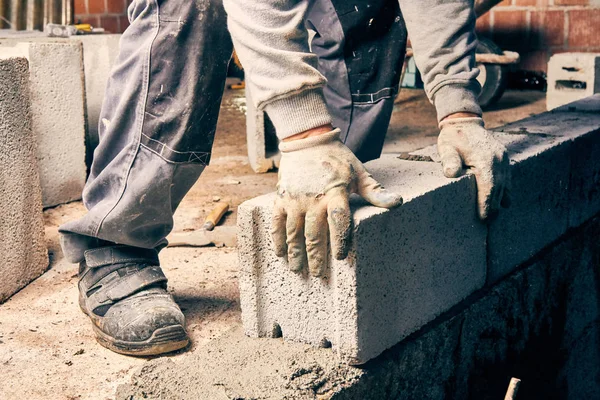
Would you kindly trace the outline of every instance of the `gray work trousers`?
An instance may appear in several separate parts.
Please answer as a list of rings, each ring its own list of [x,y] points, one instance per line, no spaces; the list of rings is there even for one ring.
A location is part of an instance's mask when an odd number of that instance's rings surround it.
[[[88,211],[82,218],[60,226],[61,242],[66,258],[72,262],[82,262],[85,250],[117,244],[159,251],[167,244],[166,237],[173,227],[173,214],[184,196],[196,181],[209,161],[232,45],[226,26],[226,16],[220,0],[134,0],[128,10],[130,25],[121,38],[120,51],[107,86],[99,123],[99,145],[95,150],[89,178],[83,191],[83,202]],[[348,7],[345,0],[313,0],[306,23],[317,32],[311,48],[319,57],[319,68],[329,81],[325,95],[335,123],[342,131],[342,138],[363,161],[379,157],[391,115],[405,49],[406,33],[396,0],[358,0],[359,7]]]

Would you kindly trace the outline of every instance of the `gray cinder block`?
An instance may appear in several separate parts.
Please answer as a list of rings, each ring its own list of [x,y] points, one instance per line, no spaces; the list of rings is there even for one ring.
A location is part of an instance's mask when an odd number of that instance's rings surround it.
[[[388,156],[367,164],[371,172],[392,190],[397,190],[405,196],[406,203],[396,210],[382,210],[354,201],[354,240],[351,255],[345,261],[330,261],[331,269],[324,280],[296,274],[287,270],[286,261],[274,256],[269,229],[273,195],[260,196],[241,205],[238,213],[242,318],[246,334],[256,337],[278,336],[315,345],[330,345],[351,364],[365,362],[406,337],[486,284],[493,284],[566,233],[569,227],[577,226],[600,211],[600,164],[600,113],[594,112],[596,99],[589,99],[569,105],[567,111],[549,112],[497,129],[496,135],[507,147],[511,157],[512,185],[512,206],[485,226],[476,217],[475,183],[472,175],[453,180],[445,179],[437,162],[404,161]],[[434,161],[438,158],[433,145],[416,153]]]
[[[551,56],[548,65],[547,94],[547,109],[551,110],[568,103],[576,101],[600,92],[600,53],[562,53]]]
[[[512,206],[498,215],[489,226],[487,283],[495,283],[565,233],[568,228],[580,225],[600,211],[600,147],[600,96],[596,95],[564,106],[556,110],[538,115],[497,128],[496,137],[506,145],[511,156],[512,188]],[[436,146],[430,146],[411,154],[431,157],[435,161],[439,160]]]
[[[400,341],[484,285],[486,270],[486,228],[477,220],[474,177],[451,180],[444,178],[438,164],[406,161],[388,156],[367,164],[371,173],[387,187],[403,194],[406,204],[394,210],[386,210],[366,205],[360,201],[353,201],[354,217],[353,248],[349,257],[342,261],[330,261],[330,269],[324,279],[290,272],[284,259],[277,258],[272,249],[272,240],[269,232],[273,195],[262,196],[240,205],[238,217],[239,235],[238,241],[241,268],[240,283],[242,317],[246,334],[256,337],[277,336],[280,331],[285,339],[320,345],[331,345],[342,358],[353,364],[364,363]]]
[[[87,111],[87,129],[86,143],[87,155],[86,157],[88,164],[91,163],[93,152],[98,144],[98,129],[100,113],[108,80],[119,50],[120,34],[112,34],[110,35],[83,35],[71,37],[72,41],[80,41],[83,45],[83,54],[85,77],[85,88]]]
[[[572,147],[570,142],[560,137],[536,135],[504,134],[500,133],[496,135],[507,147],[511,156],[512,187],[511,194],[511,208],[503,209],[489,225],[488,246],[488,267],[487,280],[490,285],[511,272],[566,232],[569,218],[569,188],[571,156]]]
[[[29,101],[29,75],[27,59],[21,58],[0,59],[0,207],[2,214],[0,221],[0,253],[2,257],[0,264],[0,304],[45,271],[48,265],[48,256],[44,241],[44,230],[42,214],[41,193],[35,153],[35,138],[31,129],[31,115]]]
[[[37,155],[42,193],[43,206],[48,207],[79,199],[86,179],[85,153],[85,103],[82,46],[79,42],[31,42],[0,46],[0,56],[19,56],[27,58],[29,62],[32,122],[32,128],[37,141]]]

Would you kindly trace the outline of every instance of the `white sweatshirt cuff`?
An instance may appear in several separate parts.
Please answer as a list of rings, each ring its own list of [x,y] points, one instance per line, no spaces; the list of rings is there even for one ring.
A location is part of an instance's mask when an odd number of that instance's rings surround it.
[[[326,105],[321,88],[313,88],[296,93],[284,98],[276,100],[265,106],[265,110],[269,116],[275,127],[277,135],[280,140],[311,129],[330,124],[332,120]]]
[[[438,122],[442,120],[449,115],[457,113],[472,113],[481,116],[482,110],[478,102],[478,98],[480,91],[480,86],[477,80],[460,84],[453,83],[443,86],[434,93],[434,102],[437,112]]]

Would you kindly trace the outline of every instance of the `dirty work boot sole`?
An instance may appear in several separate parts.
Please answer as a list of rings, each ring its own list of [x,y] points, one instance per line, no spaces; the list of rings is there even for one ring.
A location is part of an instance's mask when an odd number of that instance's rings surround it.
[[[158,328],[153,331],[150,337],[145,340],[130,341],[116,338],[104,332],[101,328],[97,326],[97,316],[91,314],[86,310],[84,297],[80,295],[79,302],[80,309],[93,321],[92,326],[97,342],[104,347],[114,352],[125,355],[136,356],[150,356],[173,352],[184,348],[188,346],[190,341],[184,327],[180,324],[174,324]]]
[[[182,324],[177,323],[156,328],[147,339],[133,341],[120,339],[103,331],[98,325],[101,323],[96,315],[87,311],[85,305],[85,297],[80,295],[79,304],[81,309],[93,322],[92,326],[97,342],[104,347],[110,350],[120,354],[135,356],[147,356],[158,355],[175,351],[185,348],[189,343],[189,338]],[[122,303],[118,306],[127,306]],[[141,291],[140,295],[146,294]]]
[[[142,342],[136,341],[137,342],[120,340],[108,335],[96,326],[92,325],[98,343],[104,347],[114,352],[125,355],[138,356],[150,356],[173,352],[184,348],[189,345],[189,340],[185,331],[181,325],[174,325],[157,329],[152,333],[151,337]]]
[[[86,260],[80,263],[79,298],[79,305],[82,310],[91,320],[96,339],[100,345],[120,354],[136,356],[150,356],[172,352],[186,347],[190,343],[185,328],[185,318],[179,307],[167,291],[167,280],[158,264],[157,252],[116,246],[91,250],[85,253]]]

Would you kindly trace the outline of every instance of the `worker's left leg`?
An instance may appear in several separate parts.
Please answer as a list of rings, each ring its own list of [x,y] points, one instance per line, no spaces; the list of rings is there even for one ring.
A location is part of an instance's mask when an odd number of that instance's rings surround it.
[[[139,355],[159,354],[181,348],[188,343],[183,314],[166,289],[167,280],[159,264],[158,253],[166,244],[165,237],[172,228],[175,209],[208,163],[232,47],[226,24],[225,12],[219,0],[135,0],[128,9],[131,24],[121,38],[119,55],[110,76],[100,117],[100,143],[95,151],[91,172],[83,193],[83,201],[88,210],[85,215],[60,227],[63,251],[68,260],[80,263],[79,276],[80,307],[90,317],[98,342],[116,352]]]
[[[329,81],[325,91],[326,100],[335,125],[342,130],[342,139],[361,161],[366,162],[380,156],[393,109],[394,100],[397,93],[406,48],[407,32],[397,0],[358,0],[350,2],[343,0],[313,0],[306,19],[307,26],[317,33],[311,44],[312,51],[319,56],[319,69]]]

